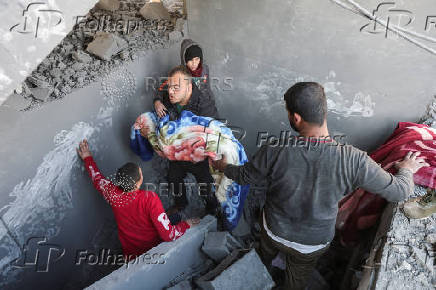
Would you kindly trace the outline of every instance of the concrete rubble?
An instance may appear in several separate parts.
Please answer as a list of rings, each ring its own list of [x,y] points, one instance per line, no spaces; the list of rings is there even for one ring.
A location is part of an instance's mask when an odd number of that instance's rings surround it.
[[[92,42],[88,44],[87,51],[93,54],[106,61],[111,59],[112,57],[128,47],[128,43],[120,37],[114,34],[103,32],[98,32]]]
[[[50,88],[46,88],[38,87],[36,88],[31,88],[30,90],[32,94],[33,97],[44,102],[46,102],[49,98],[54,89]]]
[[[141,8],[140,13],[145,19],[158,20],[168,20],[172,19],[168,11],[161,2],[150,2],[148,3],[147,3]]]
[[[359,290],[363,290],[373,286],[373,289],[434,289],[436,286],[436,214],[424,219],[410,219],[403,214],[402,209],[402,203],[397,204],[390,204],[385,210],[374,243],[374,245],[366,264],[366,268],[359,286]],[[428,107],[427,112],[419,122],[436,128],[436,97]],[[426,195],[426,188],[421,186],[415,185],[415,190],[411,198]]]
[[[115,11],[119,9],[120,7],[120,1],[118,0],[100,0],[96,5],[97,8],[110,11]]]
[[[204,243],[202,247],[203,252],[216,262],[220,262],[226,257],[235,249],[241,247],[240,243],[232,236],[227,232],[210,232],[206,235]]]
[[[31,110],[48,101],[59,99],[75,89],[84,87],[92,82],[97,81],[127,61],[132,61],[145,54],[147,50],[167,48],[172,42],[180,40],[183,34],[178,30],[170,36],[171,32],[175,31],[175,24],[186,27],[185,21],[180,21],[183,5],[183,0],[171,0],[156,4],[164,5],[166,13],[164,19],[159,20],[145,19],[139,12],[148,1],[144,0],[129,1],[125,0],[101,0],[73,29],[62,41],[40,64],[23,83],[28,89],[18,89],[15,93],[23,98],[20,102],[26,104],[31,100],[31,106],[19,105],[13,107],[27,107],[23,110]],[[16,95],[11,103],[17,103],[18,98]]]
[[[376,274],[378,278],[373,282],[375,285],[375,289],[434,289],[436,285],[435,256],[436,244],[431,239],[436,233],[436,219],[435,215],[422,220],[408,219],[401,210],[401,203],[400,205],[388,207],[384,215],[383,219],[389,219],[389,214],[391,211],[392,219],[388,226],[388,231],[382,230],[386,236],[385,240],[381,238],[378,244],[375,240],[375,246],[373,251],[381,255],[378,261],[375,254],[373,259],[368,259],[366,267],[372,267],[377,270]],[[361,281],[359,289],[366,289],[367,285],[371,285],[369,280],[370,272],[368,269]],[[415,186],[415,196],[426,194],[425,188],[419,186]],[[381,265],[376,267],[373,265]]]
[[[275,285],[269,273],[254,249],[253,249],[215,277],[208,281],[207,282],[204,278],[197,281],[198,285],[203,289],[272,289]]]

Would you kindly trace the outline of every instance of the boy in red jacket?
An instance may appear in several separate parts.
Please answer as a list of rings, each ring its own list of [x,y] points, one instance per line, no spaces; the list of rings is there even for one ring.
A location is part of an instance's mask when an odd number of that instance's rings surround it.
[[[116,185],[104,177],[100,172],[92,157],[87,140],[86,139],[79,143],[78,153],[83,161],[95,187],[103,196],[111,206],[118,226],[118,234],[123,250],[124,258],[128,261],[146,252],[163,241],[167,242],[176,240],[184,234],[187,229],[199,223],[199,219],[190,219],[181,222],[176,225],[171,225],[166,213],[159,198],[155,192],[140,190],[143,181],[142,170],[137,164],[131,163],[127,163],[117,170],[115,181]]]

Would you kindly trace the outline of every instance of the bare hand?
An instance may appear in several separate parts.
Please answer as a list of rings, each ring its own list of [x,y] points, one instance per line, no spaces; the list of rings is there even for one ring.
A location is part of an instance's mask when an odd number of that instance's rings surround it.
[[[403,168],[404,168],[408,169],[412,171],[412,173],[416,173],[420,168],[431,166],[427,163],[426,163],[424,158],[417,158],[417,156],[419,156],[421,152],[413,152],[409,151],[403,160],[399,162],[398,161],[394,164],[398,169]]]
[[[227,161],[225,156],[223,154],[221,159],[216,161],[212,161],[212,167],[216,170],[221,171],[219,172],[224,172],[225,169],[227,165]]]
[[[166,110],[167,110],[165,106],[161,101],[157,100],[156,102],[155,100],[154,107],[155,105],[155,110],[157,114],[159,117],[160,118],[164,117],[166,114]]]
[[[198,218],[190,218],[192,219],[188,219],[187,218],[186,223],[188,223],[190,227],[192,227],[198,225],[200,223],[200,219]]]
[[[78,153],[82,160],[83,160],[88,157],[92,156],[92,155],[89,149],[89,145],[87,140],[85,139],[79,143],[79,148],[76,149]]]

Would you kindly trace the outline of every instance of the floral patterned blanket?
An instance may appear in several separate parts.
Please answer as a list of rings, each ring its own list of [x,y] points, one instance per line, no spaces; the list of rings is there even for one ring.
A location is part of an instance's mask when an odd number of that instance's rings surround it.
[[[248,161],[243,147],[240,143],[234,136],[230,128],[226,127],[223,123],[212,118],[197,116],[189,111],[183,111],[180,118],[174,121],[170,121],[168,115],[160,119],[152,112],[147,112],[139,116],[131,129],[131,147],[135,153],[145,160],[142,156],[150,156],[150,152],[143,152],[152,149],[161,156],[172,160],[198,162],[208,158],[214,160],[221,159],[222,154],[226,157],[228,164],[241,165]],[[214,171],[210,166],[211,173],[217,185],[215,194],[221,205],[226,221],[227,230],[232,230],[237,224],[243,209],[244,201],[249,190],[249,185],[242,186],[229,179],[222,173]],[[151,129],[145,139],[140,133],[140,129],[147,126]]]

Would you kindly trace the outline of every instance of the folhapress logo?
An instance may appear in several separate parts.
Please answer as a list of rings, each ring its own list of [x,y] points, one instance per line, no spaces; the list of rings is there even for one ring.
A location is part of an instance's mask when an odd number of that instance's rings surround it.
[[[51,265],[59,260],[63,257],[65,253],[65,249],[60,246],[55,244],[51,244],[47,243],[47,238],[37,237],[33,237],[28,239],[26,244],[23,249],[22,255],[17,259],[12,264],[14,268],[34,268],[36,272],[48,272]]]

